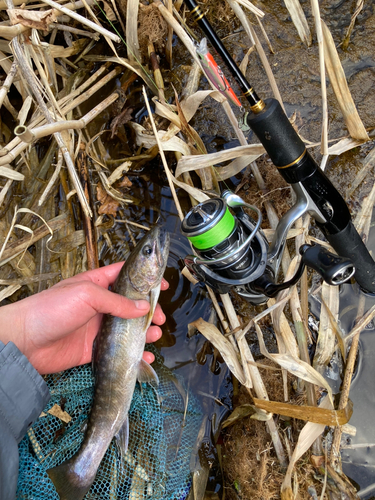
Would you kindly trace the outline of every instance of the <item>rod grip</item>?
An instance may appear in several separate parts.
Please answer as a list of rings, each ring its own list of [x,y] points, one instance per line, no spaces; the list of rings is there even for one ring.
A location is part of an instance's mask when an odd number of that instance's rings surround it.
[[[354,276],[357,282],[364,291],[371,293],[375,293],[375,263],[352,222],[350,221],[343,230],[335,234],[326,234],[327,239],[338,254],[345,257],[349,258],[356,268]]]
[[[263,111],[257,114],[250,112],[247,118],[248,125],[255,133],[266,150],[272,161],[276,167],[285,167],[295,162],[305,152],[305,145],[293,127],[283,110],[280,104],[276,99],[271,98],[265,100],[265,107]]]

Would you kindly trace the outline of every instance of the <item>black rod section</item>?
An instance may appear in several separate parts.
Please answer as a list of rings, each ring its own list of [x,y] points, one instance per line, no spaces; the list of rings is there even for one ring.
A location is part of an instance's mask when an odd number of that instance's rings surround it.
[[[223,61],[238,83],[244,95],[247,99],[251,107],[254,111],[259,108],[263,109],[264,106],[262,100],[257,95],[243,74],[240,70],[214,30],[206,18],[200,7],[195,0],[183,0],[193,16],[194,21],[197,22],[200,27],[223,60]]]

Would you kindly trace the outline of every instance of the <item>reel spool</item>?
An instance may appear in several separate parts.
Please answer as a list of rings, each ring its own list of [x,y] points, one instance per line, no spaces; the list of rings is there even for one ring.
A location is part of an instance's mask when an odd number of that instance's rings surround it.
[[[251,205],[246,204],[237,196],[226,190],[221,198],[213,198],[193,207],[182,222],[181,231],[190,241],[197,255],[188,255],[185,259],[185,264],[194,277],[199,281],[206,283],[218,293],[227,293],[234,286],[239,293],[248,291],[243,287],[263,275],[267,264],[268,243],[260,229],[262,218],[260,211]],[[257,216],[256,222],[243,211],[242,206],[246,206],[256,212]],[[234,215],[230,212],[228,205],[232,208]]]
[[[283,283],[275,283],[275,261],[272,248],[283,248],[285,241],[272,242],[271,248],[260,228],[262,217],[261,212],[255,207],[246,203],[238,196],[226,190],[222,196],[204,201],[191,209],[182,222],[181,231],[188,239],[197,255],[189,255],[184,259],[186,267],[198,281],[205,283],[218,293],[225,294],[232,288],[240,295],[253,304],[262,304],[282,290],[291,286],[298,282],[306,265],[316,270],[329,284],[338,285],[348,281],[355,272],[354,266],[350,260],[333,254],[320,246],[303,245],[299,250],[302,256],[300,265],[293,279]],[[252,219],[244,212],[243,207],[249,208],[257,214],[257,220]]]

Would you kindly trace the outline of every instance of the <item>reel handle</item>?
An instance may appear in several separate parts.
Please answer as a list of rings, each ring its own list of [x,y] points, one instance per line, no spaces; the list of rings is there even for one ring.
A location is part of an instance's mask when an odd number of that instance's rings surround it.
[[[294,285],[299,281],[306,266],[311,268],[318,272],[328,284],[337,286],[343,284],[353,276],[355,269],[351,261],[347,258],[337,256],[320,245],[311,245],[305,244],[299,249],[302,257],[300,264],[294,276],[289,280],[279,284],[274,282],[273,274],[268,267],[265,273],[259,278],[250,284],[252,290],[271,298],[276,296],[279,291],[286,289]]]
[[[331,285],[339,285],[344,283],[350,279],[355,273],[355,267],[350,259],[336,255],[329,251],[321,245],[316,245],[312,246],[305,243],[299,250],[302,256],[302,260],[305,265],[315,270],[321,275],[325,282]]]

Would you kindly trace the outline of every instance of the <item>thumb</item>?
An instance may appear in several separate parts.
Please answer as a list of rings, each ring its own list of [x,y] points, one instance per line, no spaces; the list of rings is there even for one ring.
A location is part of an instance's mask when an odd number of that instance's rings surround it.
[[[126,319],[130,319],[140,317],[146,315],[150,308],[149,302],[145,300],[132,300],[123,296],[96,285],[92,285],[95,289],[94,293],[90,293],[91,305],[97,312],[111,315]]]

